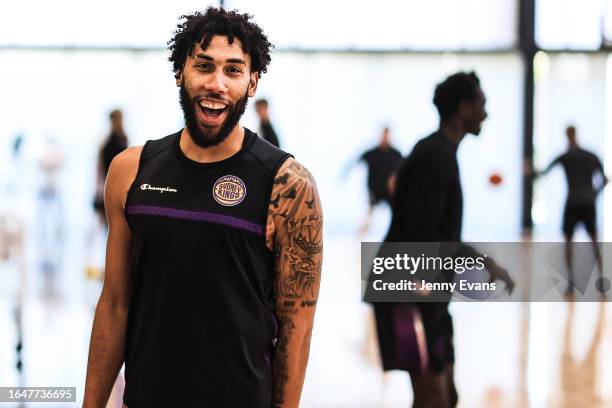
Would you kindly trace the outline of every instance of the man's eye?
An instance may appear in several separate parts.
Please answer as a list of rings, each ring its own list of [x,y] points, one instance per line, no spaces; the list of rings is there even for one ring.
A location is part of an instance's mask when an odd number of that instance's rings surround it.
[[[237,74],[242,72],[239,68],[235,67],[231,67],[229,70],[232,74],[233,73]]]
[[[210,69],[211,65],[206,63],[202,63],[204,64],[198,64],[196,67],[200,69],[206,70]]]

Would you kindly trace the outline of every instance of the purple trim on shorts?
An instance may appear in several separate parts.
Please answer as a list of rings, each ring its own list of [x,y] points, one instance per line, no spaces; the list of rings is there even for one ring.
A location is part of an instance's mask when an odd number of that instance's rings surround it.
[[[273,311],[266,307],[266,309],[272,318],[274,326],[274,338],[276,338],[278,337],[279,327],[278,321]]]
[[[279,330],[279,326],[278,321],[273,311],[266,306],[265,308],[268,312],[272,318],[272,319],[274,326],[274,334],[273,338],[269,347],[269,349],[264,350],[264,359],[265,359],[267,363],[271,365],[271,358],[272,350],[274,350],[275,346],[275,342],[278,336]]]
[[[131,205],[126,208],[127,214],[144,215],[154,215],[177,219],[209,222],[228,226],[233,228],[240,229],[260,235],[264,235],[264,230],[262,226],[240,218],[209,212],[184,210],[172,208],[143,205]]]
[[[411,373],[418,373],[421,371],[422,363],[419,344],[415,327],[415,315],[413,309],[414,306],[404,303],[399,303],[394,305],[393,312],[395,347],[395,356],[397,365],[403,369]]]
[[[268,365],[271,365],[271,354],[272,354],[270,349],[266,349],[265,351],[264,349],[264,358],[265,360]],[[271,345],[270,347],[272,347]]]

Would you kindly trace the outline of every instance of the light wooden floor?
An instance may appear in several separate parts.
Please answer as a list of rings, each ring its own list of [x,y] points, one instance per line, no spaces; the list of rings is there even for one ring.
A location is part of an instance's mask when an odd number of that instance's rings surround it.
[[[450,308],[454,318],[456,358],[455,377],[462,407],[612,407],[612,303],[453,303]],[[380,369],[370,307],[359,302],[359,243],[350,239],[331,239],[326,242],[325,268],[307,381],[304,389],[303,406],[310,408],[337,407],[390,408],[411,406],[411,395],[408,375],[402,372],[393,372],[383,375]]]
[[[451,305],[456,335],[456,380],[460,396],[460,406],[468,408],[489,407],[612,407],[612,303],[519,303],[475,304],[457,303]],[[326,239],[324,272],[307,377],[302,400],[303,408],[381,408],[410,407],[411,395],[407,374],[398,371],[383,375],[379,366],[370,308],[360,301],[359,242],[352,237],[327,235]],[[14,266],[0,264],[0,386],[16,385],[77,386],[79,400],[82,396],[92,312],[83,275],[82,259],[72,261],[68,258],[57,281],[60,293],[53,300],[41,296],[40,276],[31,262],[28,274],[30,286],[24,305],[24,371],[20,379],[13,367],[15,334],[12,311],[14,280]],[[67,242],[67,253],[78,251],[78,244]]]

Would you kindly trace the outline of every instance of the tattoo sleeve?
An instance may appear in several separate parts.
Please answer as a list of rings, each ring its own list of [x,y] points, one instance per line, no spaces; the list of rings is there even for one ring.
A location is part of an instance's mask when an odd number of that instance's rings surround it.
[[[307,363],[314,316],[319,290],[322,260],[323,242],[323,219],[321,206],[315,182],[309,171],[291,157],[279,169],[274,181],[266,229],[266,241],[269,248],[275,253],[275,311],[279,324],[279,332],[273,358],[273,408],[298,408]]]

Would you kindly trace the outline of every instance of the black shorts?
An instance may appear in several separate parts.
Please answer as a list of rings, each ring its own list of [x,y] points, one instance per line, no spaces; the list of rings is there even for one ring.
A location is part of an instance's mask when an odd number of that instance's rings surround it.
[[[448,311],[448,303],[375,303],[374,307],[380,351],[384,370],[400,370],[407,371],[413,376],[417,376],[426,369],[436,373],[442,373],[448,365],[454,363],[453,330],[452,319]]]
[[[584,223],[586,229],[589,234],[595,234],[595,224],[596,220],[595,205],[594,203],[582,204],[566,203],[563,218],[563,234],[572,236],[576,226],[580,222]]]

